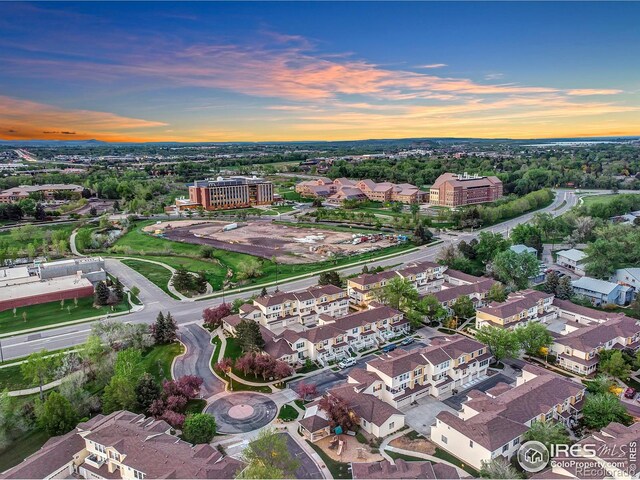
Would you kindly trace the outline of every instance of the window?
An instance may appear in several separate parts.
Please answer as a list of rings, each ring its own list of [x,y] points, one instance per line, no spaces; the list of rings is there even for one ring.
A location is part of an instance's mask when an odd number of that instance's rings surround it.
[[[472,448],[474,447],[474,442],[470,440],[469,443],[469,447]]]
[[[509,446],[509,444],[505,444],[502,448],[502,453],[506,452],[508,450]]]
[[[304,347],[305,343],[303,342],[298,342],[296,345],[296,349],[299,349]]]
[[[389,429],[393,429],[394,427],[394,422],[390,422],[388,427]]]
[[[447,437],[443,435],[442,434],[441,439],[442,443],[447,444],[448,442]]]
[[[515,446],[519,444],[520,442],[519,438],[515,438],[517,439],[514,439],[512,445]]]
[[[134,477],[137,479],[144,479],[144,475],[143,473],[136,470],[134,470]]]

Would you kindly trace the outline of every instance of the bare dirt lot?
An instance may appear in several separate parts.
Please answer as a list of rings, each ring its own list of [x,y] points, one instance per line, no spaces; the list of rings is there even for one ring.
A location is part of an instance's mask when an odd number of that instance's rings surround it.
[[[435,445],[428,440],[423,438],[411,439],[405,436],[402,436],[391,441],[390,444],[391,446],[402,449],[432,455],[434,454],[436,449]]]
[[[335,436],[331,435],[316,442],[316,445],[320,447],[328,456],[334,460],[347,463],[354,462],[358,463],[375,462],[383,460],[383,457],[377,453],[372,453],[370,447],[362,444],[354,437],[347,435],[340,435],[339,438],[344,442],[342,450],[339,456],[337,449],[328,448]]]
[[[375,250],[393,245],[395,241],[384,238],[374,243],[369,241],[355,245],[353,243],[353,234],[346,232],[339,232],[317,228],[300,228],[274,224],[269,220],[238,223],[238,228],[224,232],[224,227],[231,222],[212,221],[182,220],[151,225],[144,229],[148,232],[161,231],[165,237],[171,240],[211,246],[216,248],[253,255],[268,259],[275,256],[280,263],[309,263],[325,260],[333,254],[350,255]]]

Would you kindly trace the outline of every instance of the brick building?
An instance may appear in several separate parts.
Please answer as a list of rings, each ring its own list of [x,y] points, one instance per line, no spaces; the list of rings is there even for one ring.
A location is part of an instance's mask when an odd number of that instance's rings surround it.
[[[207,210],[220,210],[272,204],[274,200],[274,191],[272,183],[261,178],[253,177],[243,177],[239,176],[226,179],[219,177],[215,180],[210,179],[195,181],[193,185],[189,185],[189,198],[176,199],[176,209],[181,210],[196,209],[201,207]]]
[[[445,173],[438,177],[430,189],[429,201],[431,205],[451,207],[455,207],[496,201],[503,196],[503,186],[501,181],[495,176],[490,176],[484,177],[476,175]]]

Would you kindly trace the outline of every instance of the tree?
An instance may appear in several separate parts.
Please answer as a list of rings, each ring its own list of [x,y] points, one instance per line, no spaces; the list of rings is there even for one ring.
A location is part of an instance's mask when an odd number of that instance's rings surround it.
[[[89,215],[93,217],[97,216],[97,209],[93,206],[92,206],[89,211]]]
[[[400,310],[404,310],[418,300],[418,292],[410,280],[399,277],[394,277],[383,287],[377,290],[376,296],[379,301],[388,305],[393,308]]]
[[[427,295],[417,302],[416,309],[423,314],[432,322],[440,321],[447,316],[447,312],[441,304],[433,294]]]
[[[594,394],[599,393],[610,393],[610,388],[615,385],[615,383],[612,378],[607,375],[603,374],[599,374],[592,379],[591,381],[585,382],[587,387],[587,391]]]
[[[254,321],[247,319],[242,319],[236,327],[236,336],[239,344],[243,352],[261,351],[264,347],[265,343],[260,330],[260,326]]]
[[[161,397],[161,388],[152,376],[146,371],[140,378],[135,388],[136,400],[138,408],[143,412],[147,412],[154,401]]]
[[[267,428],[260,431],[256,439],[249,443],[242,453],[242,460],[247,466],[238,478],[253,479],[259,479],[294,478],[295,472],[300,464],[291,454],[287,445],[286,437],[280,434],[274,428]]]
[[[525,441],[537,441],[543,444],[551,451],[551,445],[569,444],[570,438],[565,428],[562,424],[549,421],[535,421],[524,435]]]
[[[331,270],[332,271],[323,272],[319,275],[318,280],[318,285],[333,285],[339,287],[342,285],[342,280],[337,271]]]
[[[267,291],[266,287],[262,287],[261,294],[260,292],[260,297],[266,297],[268,295],[268,291]]]
[[[505,301],[507,297],[507,294],[504,287],[501,283],[494,283],[491,287],[487,295],[487,300],[492,301],[498,302],[500,303]]]
[[[94,296],[94,301],[96,305],[103,306],[109,304],[110,295],[110,291],[106,284],[102,280],[96,284]]]
[[[246,280],[259,277],[263,274],[260,263],[255,259],[250,259],[239,264],[236,274],[237,280]]]
[[[547,274],[543,288],[546,293],[554,294],[555,295],[558,290],[558,287],[560,279],[556,271],[552,271]]]
[[[26,381],[38,385],[40,393],[40,399],[44,399],[43,390],[43,385],[52,379],[55,371],[61,363],[60,355],[51,355],[45,348],[40,351],[35,352],[28,356],[25,362],[20,365],[21,372]]]
[[[521,348],[529,355],[532,356],[538,354],[543,347],[548,348],[553,342],[553,338],[544,324],[530,322],[525,325],[515,329],[514,331]]]
[[[205,413],[197,413],[193,414],[187,415],[184,421],[182,429],[182,436],[185,441],[194,444],[206,444],[210,443],[216,433],[217,426],[214,417]]]
[[[38,424],[50,435],[61,435],[67,433],[77,425],[77,414],[70,402],[58,392],[52,391],[47,397],[38,416]]]
[[[47,216],[44,208],[42,204],[38,203],[37,203],[34,210],[34,218],[39,221],[41,221],[45,220]]]
[[[156,319],[156,322],[150,326],[150,331],[156,344],[166,344],[174,342],[177,338],[177,325],[170,312],[167,312],[166,316],[161,312],[159,312]]]
[[[185,268],[181,267],[177,268],[172,277],[171,282],[175,289],[182,292],[188,292],[192,287],[193,282],[193,278]]]
[[[538,253],[542,252],[543,247],[542,236],[542,231],[535,225],[528,223],[521,223],[512,229],[510,237],[512,242],[515,244],[522,244],[535,249]]]
[[[539,270],[539,264],[535,255],[528,253],[517,253],[510,250],[506,250],[495,255],[492,265],[492,270],[495,278],[503,282],[513,289],[519,290],[527,288],[529,284],[529,278],[535,276]]]
[[[203,312],[203,321],[205,326],[210,330],[214,330],[222,326],[222,320],[226,317],[232,314],[231,307],[228,303],[223,303],[213,308],[206,308]]]
[[[614,377],[625,379],[629,378],[632,369],[625,359],[622,352],[619,350],[605,350],[600,353],[600,359],[599,366],[600,370]]]
[[[208,281],[205,272],[199,272],[193,281],[193,286],[194,284],[195,289],[198,293],[203,294],[207,291]]]
[[[301,400],[305,401],[309,398],[315,398],[318,394],[317,386],[314,384],[301,381],[296,387],[296,392]]]
[[[360,420],[357,415],[353,410],[341,397],[334,395],[326,395],[319,401],[319,407],[326,412],[331,427],[335,428],[339,426],[342,427],[343,431],[355,430],[359,424]]]
[[[510,330],[497,327],[485,326],[478,330],[476,337],[477,340],[487,345],[496,361],[502,360],[507,357],[512,357],[518,354],[519,347],[518,340],[515,333]]]
[[[471,299],[467,295],[462,295],[456,299],[451,307],[457,319],[465,319],[469,318],[475,314],[475,308]]]
[[[429,230],[425,228],[421,223],[416,228],[414,232],[414,242],[418,245],[422,245],[429,242],[433,237],[433,233]]]
[[[601,429],[613,422],[617,422],[625,424],[629,424],[630,418],[624,406],[616,396],[610,393],[597,393],[595,394],[586,396],[583,408],[583,420],[586,426],[593,429]]]
[[[574,292],[570,276],[565,276],[560,279],[555,293],[557,298],[564,300],[568,300],[572,298],[574,294]]]
[[[114,293],[119,303],[124,299],[124,287],[118,277],[116,277],[114,281]]]
[[[523,477],[505,458],[496,458],[489,461],[482,461],[479,473],[481,478],[494,479],[494,480],[501,479],[518,479]]]
[[[17,404],[17,397],[10,396],[8,390],[6,389],[0,393],[0,448],[5,448],[7,444],[11,441],[15,433],[21,431],[25,427],[24,422]]]
[[[118,352],[114,368],[114,374],[109,383],[105,388],[103,398],[103,405],[104,411],[108,413],[118,410],[129,410],[134,409],[137,403],[136,390],[138,380],[142,373],[142,355],[139,349],[129,348]]]
[[[316,207],[317,208],[322,207],[322,202],[321,198],[317,197],[313,199],[312,203],[312,207]]]
[[[483,231],[479,235],[479,242],[475,249],[477,258],[481,260],[485,264],[493,260],[496,254],[506,250],[509,248],[509,242],[501,234]]]

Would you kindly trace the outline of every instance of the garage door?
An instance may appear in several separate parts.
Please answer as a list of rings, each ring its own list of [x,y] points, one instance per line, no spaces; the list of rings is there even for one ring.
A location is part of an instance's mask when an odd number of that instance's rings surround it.
[[[403,399],[397,402],[398,407],[406,406],[410,404],[411,402],[411,398],[410,396],[408,397]]]

